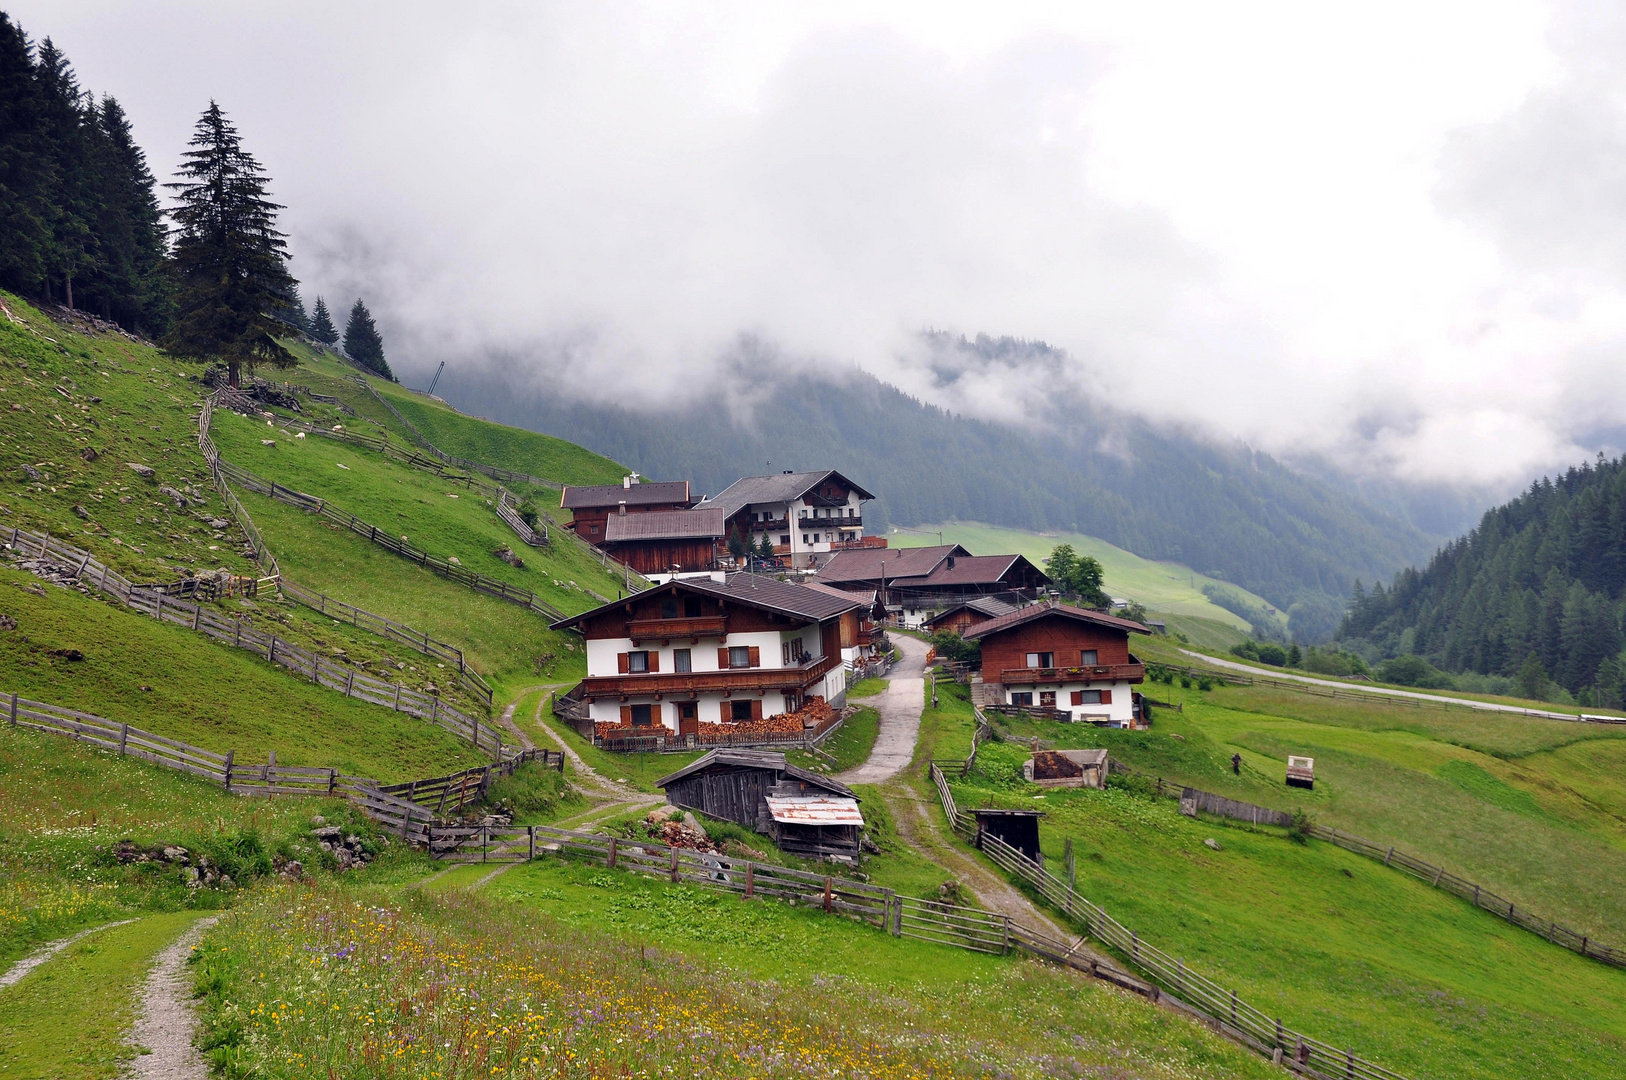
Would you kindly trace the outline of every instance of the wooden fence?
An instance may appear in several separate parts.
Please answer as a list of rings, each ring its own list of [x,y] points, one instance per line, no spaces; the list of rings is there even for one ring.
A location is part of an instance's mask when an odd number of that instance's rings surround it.
[[[143,589],[87,552],[50,536],[12,525],[6,543],[11,549],[49,559],[71,571],[80,582],[95,587],[142,614],[205,634],[215,640],[251,651],[316,683],[358,698],[432,721],[497,758],[502,755],[502,740],[495,729],[430,695],[369,676],[348,665],[337,663],[239,620],[228,618],[193,601],[166,597],[161,589]]]
[[[1594,939],[1555,922],[1517,908],[1515,904],[1473,883],[1398,850],[1326,826],[1312,825],[1311,835],[1350,851],[1383,862],[1433,886],[1450,892],[1555,944],[1616,967],[1626,967],[1626,950],[1603,945]]]
[[[1188,804],[1195,810],[1253,824],[1261,824],[1285,827],[1292,825],[1293,815],[1289,812],[1277,810],[1227,798],[1216,794],[1185,786],[1178,795],[1183,811]]]
[[[493,702],[493,689],[481,675],[466,663],[462,650],[432,638],[426,633],[305,588],[283,577],[277,584],[284,595],[322,614],[410,647],[425,655],[456,666],[460,683],[490,709]]]
[[[1279,1017],[1271,1017],[1240,998],[1237,992],[1187,967],[1182,960],[1151,945],[1043,868],[995,836],[984,834],[981,849],[995,864],[1025,882],[1078,925],[1086,937],[1092,937],[1110,947],[1183,1002],[1278,1061],[1312,1074],[1356,1080],[1398,1080],[1400,1075],[1356,1056],[1352,1049],[1335,1047],[1286,1026]]]
[[[217,783],[230,793],[247,796],[329,796],[346,798],[393,834],[419,844],[429,844],[429,831],[455,787],[459,794],[456,810],[467,800],[484,798],[493,777],[509,775],[521,764],[534,760],[563,772],[563,752],[530,749],[506,755],[496,763],[445,776],[384,786],[371,778],[347,775],[335,768],[278,765],[273,752],[265,763],[237,762],[234,750],[223,755],[91,714],[26,699],[15,693],[0,692],[1,723],[62,736]]]

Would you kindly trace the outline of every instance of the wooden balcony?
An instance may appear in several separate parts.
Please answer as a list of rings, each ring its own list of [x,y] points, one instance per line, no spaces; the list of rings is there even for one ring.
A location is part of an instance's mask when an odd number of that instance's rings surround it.
[[[684,697],[695,694],[723,692],[746,693],[762,690],[802,690],[842,663],[838,654],[824,657],[800,666],[785,668],[753,668],[691,673],[654,673],[588,677],[579,685],[579,694],[586,699],[660,695],[666,697]]]
[[[686,638],[696,643],[703,638],[725,638],[727,634],[727,616],[707,616],[709,617],[632,620],[629,625],[629,637],[636,643],[649,640],[667,641]]]
[[[803,517],[798,519],[797,526],[799,530],[814,529],[862,529],[862,519],[859,515],[850,518],[844,517],[831,517],[827,518]]]
[[[1137,661],[1129,664],[1063,668],[1029,668],[1001,669],[1000,682],[1007,686],[1046,684],[1108,682],[1124,682],[1139,683],[1145,680],[1145,665]]]

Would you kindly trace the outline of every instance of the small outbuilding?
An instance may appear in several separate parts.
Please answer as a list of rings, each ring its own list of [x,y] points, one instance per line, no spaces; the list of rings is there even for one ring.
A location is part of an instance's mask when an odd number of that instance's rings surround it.
[[[1287,760],[1286,775],[1286,786],[1314,789],[1314,758],[1290,755]]]
[[[771,838],[782,850],[800,855],[858,862],[863,824],[857,796],[846,785],[787,763],[784,753],[758,750],[720,749],[711,751],[688,766],[657,781],[671,805],[722,820],[732,821]]]
[[[993,809],[972,809],[977,824],[976,845],[980,848],[985,835],[995,836],[1020,852],[1032,861],[1037,862],[1041,859],[1039,842],[1038,821],[1044,812],[1031,810]]]
[[[1104,749],[1074,749],[1070,750],[1037,750],[1023,765],[1024,779],[1044,787],[1075,788],[1081,787],[1102,788],[1108,765],[1108,751]]]

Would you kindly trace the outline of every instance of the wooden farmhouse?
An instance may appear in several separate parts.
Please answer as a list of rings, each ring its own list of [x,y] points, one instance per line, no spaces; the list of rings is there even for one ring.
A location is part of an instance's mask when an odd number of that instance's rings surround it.
[[[724,520],[720,510],[713,509],[652,510],[644,513],[620,512],[610,514],[604,524],[604,539],[600,546],[621,562],[646,575],[701,572],[715,569],[724,550]]]
[[[671,805],[721,820],[732,821],[770,837],[782,850],[800,855],[858,861],[863,823],[855,793],[838,782],[788,764],[783,753],[757,750],[720,749],[709,752],[688,766],[657,781]]]
[[[703,500],[697,508],[722,510],[728,535],[738,534],[742,540],[760,547],[762,536],[767,536],[776,555],[787,559],[793,568],[812,567],[818,555],[871,544],[885,547],[885,538],[863,538],[862,504],[875,497],[834,470],[793,472],[742,478],[714,497]]]
[[[843,590],[813,581],[806,583],[806,587],[839,598],[856,602],[859,606],[856,613],[858,618],[857,632],[850,645],[844,635],[842,650],[843,661],[850,668],[861,672],[879,660],[880,645],[885,642],[881,624],[885,618],[884,608],[880,604],[878,590]]]
[[[770,734],[778,729],[764,720],[786,717],[785,729],[800,731],[799,712],[816,699],[838,710],[845,700],[846,675],[841,652],[858,640],[859,605],[856,601],[761,575],[733,574],[721,583],[708,577],[677,579],[553,624],[553,628],[578,631],[585,640],[588,674],[570,696],[584,702],[597,737],[631,734],[695,736],[700,743],[734,734]]]
[[[963,636],[970,628],[1016,610],[1016,606],[994,597],[977,597],[953,605],[928,617],[923,628],[931,633],[950,632]]]
[[[923,629],[930,615],[981,598],[993,597],[1013,606],[1038,597],[1051,580],[1021,555],[973,556],[958,544],[934,547],[844,550],[834,555],[818,570],[819,581],[846,590],[861,586],[879,589],[888,613],[909,629]]]
[[[638,482],[634,476],[626,476],[621,485],[564,486],[561,493],[561,508],[571,510],[572,520],[568,526],[581,538],[600,547],[606,542],[608,519],[612,515],[632,515],[651,512],[688,509],[695,501],[691,496],[688,481],[653,482]]]
[[[973,685],[974,700],[988,708],[1024,708],[1054,711],[1060,718],[1118,728],[1145,727],[1149,722],[1149,712],[1142,695],[1133,689],[1145,680],[1145,665],[1129,651],[1129,634],[1150,632],[1141,623],[1055,602],[1027,606],[970,628],[963,637],[981,643],[981,677]]]

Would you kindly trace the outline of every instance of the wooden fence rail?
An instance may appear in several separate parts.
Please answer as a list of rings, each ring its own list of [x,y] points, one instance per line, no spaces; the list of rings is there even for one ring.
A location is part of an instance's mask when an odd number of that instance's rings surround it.
[[[430,695],[359,672],[356,668],[335,662],[257,628],[244,620],[229,618],[193,601],[166,597],[161,589],[147,589],[135,584],[86,551],[67,544],[45,533],[36,533],[13,524],[8,532],[0,530],[8,548],[53,561],[73,573],[81,583],[93,586],[140,613],[174,625],[182,626],[224,643],[251,651],[312,681],[345,694],[432,721],[499,759],[504,745],[495,728]]]

